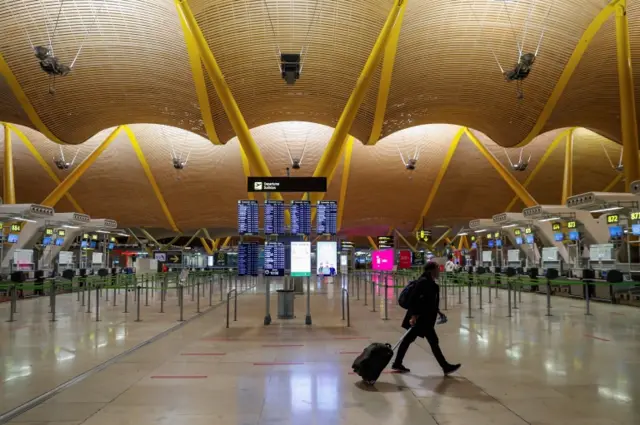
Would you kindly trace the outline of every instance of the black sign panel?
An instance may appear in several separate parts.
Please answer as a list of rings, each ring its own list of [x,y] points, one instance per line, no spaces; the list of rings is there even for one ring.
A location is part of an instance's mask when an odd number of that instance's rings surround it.
[[[248,177],[248,192],[321,192],[323,193],[327,191],[327,177]]]
[[[216,252],[214,255],[214,266],[219,267],[223,267],[227,266],[227,253],[225,252]]]
[[[296,235],[300,234],[305,235],[311,235],[311,205],[309,201],[291,201],[291,233]]]
[[[394,246],[394,242],[393,237],[387,236],[378,236],[377,239],[377,244],[379,249],[393,248]]]
[[[160,263],[171,265],[177,265],[182,264],[182,252],[178,251],[158,251],[153,253],[154,258]]]
[[[317,234],[326,234],[335,235],[337,232],[337,215],[338,207],[336,201],[318,201],[316,218],[317,222]]]
[[[420,251],[413,253],[413,261],[412,259],[413,265],[424,265],[425,263],[425,253]]]
[[[281,235],[285,233],[285,214],[284,201],[280,200],[269,200],[265,202],[264,231],[265,235]]]
[[[238,246],[238,253],[237,257],[238,273],[239,276],[258,276],[258,267],[259,251],[257,243],[243,243]]]
[[[264,276],[284,276],[285,270],[285,246],[283,243],[275,242],[268,242],[265,244],[264,255]]]
[[[342,241],[341,244],[341,250],[344,251],[349,251],[354,249],[354,243],[349,241]]]
[[[240,235],[257,235],[259,232],[259,206],[257,200],[239,200],[237,209],[238,221],[238,231]]]

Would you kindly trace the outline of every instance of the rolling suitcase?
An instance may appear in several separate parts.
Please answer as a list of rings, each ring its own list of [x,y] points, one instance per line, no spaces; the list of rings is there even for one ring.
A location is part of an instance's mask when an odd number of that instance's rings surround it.
[[[353,371],[362,378],[363,382],[369,385],[373,385],[379,377],[382,372],[390,362],[396,349],[410,330],[410,328],[393,347],[387,343],[373,343],[368,346],[364,350],[354,361],[352,367]]]

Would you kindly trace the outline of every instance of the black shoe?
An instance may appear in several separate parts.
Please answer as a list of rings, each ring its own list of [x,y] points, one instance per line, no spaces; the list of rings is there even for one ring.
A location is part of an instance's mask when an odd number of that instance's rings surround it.
[[[451,364],[443,368],[444,375],[447,376],[452,373],[456,372],[461,366],[461,364],[457,364],[451,365]]]
[[[399,373],[409,373],[410,371],[410,369],[406,368],[404,365],[400,364],[395,364],[395,362],[392,366],[392,370],[393,370]]]

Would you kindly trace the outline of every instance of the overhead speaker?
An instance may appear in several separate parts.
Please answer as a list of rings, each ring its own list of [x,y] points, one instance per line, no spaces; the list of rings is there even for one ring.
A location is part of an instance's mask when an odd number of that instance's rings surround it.
[[[298,53],[281,53],[281,71],[282,77],[288,85],[293,85],[300,78],[301,62],[301,55]]]

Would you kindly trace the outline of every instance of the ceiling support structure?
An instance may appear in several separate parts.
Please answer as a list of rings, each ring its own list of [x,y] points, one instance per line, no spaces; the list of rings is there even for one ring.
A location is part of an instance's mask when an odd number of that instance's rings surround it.
[[[459,240],[457,249],[460,250],[462,249],[464,240],[464,236],[460,236],[460,240]]]
[[[166,244],[163,245],[162,248],[163,249],[169,248],[183,236],[180,234],[178,234]]]
[[[608,192],[612,190],[623,178],[624,174],[620,173],[603,189],[603,192]]]
[[[223,248],[227,247],[231,240],[231,237],[226,237],[223,243],[221,248]]]
[[[566,139],[567,134],[574,131],[577,127],[574,127],[561,132],[560,132],[549,146],[541,158],[537,163],[535,167],[527,177],[524,182],[523,185],[526,189],[529,185],[542,168],[548,159],[562,141]],[[513,197],[513,198],[504,211],[511,211],[511,210],[519,199],[517,195]]]
[[[241,155],[241,160],[244,174],[247,178],[251,176],[251,170],[248,159],[244,150],[240,144],[239,143],[239,148]],[[253,192],[248,192],[248,198],[251,200],[255,200],[255,196]]]
[[[383,27],[364,66],[353,90],[338,121],[326,148],[321,157],[313,174],[314,177],[327,177],[332,175],[339,161],[341,153],[349,135],[349,132],[364,98],[391,34],[393,28],[406,0],[394,0],[394,3]],[[311,194],[312,204],[319,199],[318,194]]]
[[[568,197],[572,196],[573,192],[573,155],[574,137],[573,130],[570,130],[566,136],[565,148],[564,165],[563,181],[562,192],[561,205],[565,205]]]
[[[370,245],[373,250],[377,250],[378,248],[376,244],[371,236],[367,236],[368,242],[369,240]]]
[[[24,145],[53,181],[58,185],[62,182],[61,181],[56,174],[35,147],[20,129],[11,124],[6,124],[15,135],[17,135]],[[74,208],[75,212],[84,213],[84,211],[68,191],[65,195],[64,195]]]
[[[466,130],[463,126],[456,134],[450,145],[445,157],[443,161],[438,174],[432,186],[424,206],[414,228],[414,232],[418,231],[422,225],[423,219],[428,213],[434,200],[439,187],[449,167],[451,160],[462,137]]]
[[[378,141],[381,135],[387,108],[388,99],[399,39],[401,31],[404,15],[406,8],[407,0],[402,5],[385,48],[378,93],[372,129],[367,145],[375,145]]]
[[[127,135],[148,180],[157,199],[172,230],[178,232],[180,232],[170,212],[163,196],[151,171],[150,167],[133,131],[128,126],[124,126],[124,130]]]
[[[205,238],[204,237],[200,237],[201,244],[202,244],[205,250],[208,255],[212,255],[213,253],[213,249],[210,247],[209,246]]]
[[[408,246],[411,251],[415,253],[417,250],[416,246],[413,245],[409,243],[409,241],[403,236],[401,232],[396,229],[392,229],[394,230],[396,235]]]
[[[59,201],[71,188],[87,170],[107,148],[119,134],[122,129],[123,131],[123,126],[118,126],[115,130],[74,169],[67,176],[45,199],[41,204],[45,206],[54,207]]]
[[[222,144],[215,130],[212,112],[204,75],[202,68],[201,59],[197,45],[180,8],[178,8],[178,14],[180,21],[190,62],[193,80],[200,110],[205,130],[209,139],[214,145],[218,145]]]
[[[201,229],[198,229],[193,235],[187,242],[184,246],[183,248],[186,248],[190,246],[191,244],[199,234],[201,231]]]
[[[511,188],[527,207],[531,207],[538,204],[535,200],[522,185],[509,171],[478,139],[468,128],[465,128],[465,132],[468,137],[482,154],[494,168],[502,178]]]
[[[272,175],[254,139],[230,89],[216,60],[188,4],[188,0],[174,0],[179,13],[184,18],[185,30],[191,34],[198,48],[199,54],[226,114],[243,150],[247,156],[250,167],[253,172],[261,177],[271,177]],[[273,199],[283,200],[281,193],[272,193]]]
[[[452,230],[452,228],[449,228],[432,244],[433,249],[434,248],[441,242],[446,238],[447,238],[450,233]]]
[[[556,106],[581,60],[584,54],[587,50],[591,42],[601,28],[615,12],[618,3],[626,2],[624,0],[611,0],[592,21],[583,34],[576,46],[545,105],[534,126],[530,132],[516,147],[521,147],[529,143],[542,132],[547,122],[551,116]]]
[[[640,179],[640,159],[638,155],[639,145],[635,100],[635,88],[633,74],[629,35],[629,28],[626,4],[626,0],[619,0],[615,6],[616,14],[616,36],[618,77],[620,97],[620,111],[622,132],[623,161],[625,180],[625,191],[629,191],[631,183]]]
[[[11,130],[6,123],[3,125],[4,129],[4,177],[3,181],[4,183],[3,200],[4,204],[16,204],[15,191],[14,164],[13,160]]]
[[[469,242],[467,236],[465,236],[467,235],[463,236],[463,240],[464,242],[463,244],[466,249],[470,249]]]
[[[350,174],[351,161],[353,150],[354,139],[351,135],[348,139],[345,149],[345,153],[344,160],[342,177],[341,181],[340,194],[338,206],[337,219],[337,230],[340,231],[342,227],[344,208],[346,200],[346,196]]]
[[[131,237],[132,236],[135,240],[141,247],[144,245],[140,240],[136,234],[134,233],[132,228],[128,228],[127,230]]]
[[[139,228],[139,229],[144,236],[152,243],[155,244],[160,250],[162,247],[162,246],[148,231],[143,228]]]

